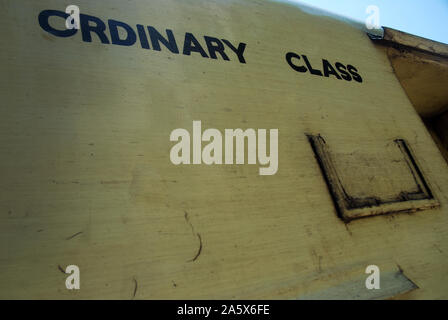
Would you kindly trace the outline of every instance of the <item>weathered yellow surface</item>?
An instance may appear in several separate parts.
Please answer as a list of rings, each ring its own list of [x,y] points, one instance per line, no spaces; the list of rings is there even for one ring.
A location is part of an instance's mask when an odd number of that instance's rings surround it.
[[[384,28],[384,38],[377,42],[388,47],[387,52],[396,75],[412,103],[417,111],[421,116],[426,118],[438,116],[447,110],[448,106],[448,90],[445,89],[448,82],[448,45],[416,36],[396,30],[388,28]]]
[[[383,39],[392,43],[399,44],[399,45],[418,50],[432,54],[441,56],[448,57],[448,48],[447,44],[439,42],[424,38],[401,31],[386,27],[383,27]]]
[[[448,167],[393,72],[385,51],[370,41],[363,31],[328,17],[307,14],[298,7],[269,1],[76,1],[82,12],[101,18],[153,26],[160,31],[170,28],[182,47],[184,32],[192,32],[204,46],[204,34],[246,44],[246,62],[205,59],[198,54],[188,56],[142,49],[138,44],[130,47],[83,42],[80,32],[71,38],[58,38],[42,30],[36,18],[43,9],[66,10],[61,1],[1,1],[0,22],[1,104],[0,131],[0,298],[84,298],[143,299],[250,298],[291,299],[322,296],[345,283],[364,281],[366,265],[377,264],[385,275],[400,269],[418,288],[403,296],[407,298],[448,298]],[[338,216],[305,133],[321,134],[334,151],[347,156],[361,168],[356,172],[379,172],[377,161],[390,142],[398,138],[407,140],[441,208],[412,213],[361,218],[346,225]],[[170,132],[178,127],[191,130],[192,120],[201,120],[204,128],[279,128],[279,170],[274,176],[259,176],[258,165],[173,165],[170,161]],[[289,51],[307,55],[317,69],[323,58],[356,66],[363,77],[363,84],[295,72],[284,60]],[[388,175],[382,175],[384,192],[388,194],[407,184],[400,171],[389,170],[387,161],[380,161]],[[74,264],[81,268],[81,290],[70,291],[65,288],[66,275],[58,269]],[[355,170],[345,183],[353,187],[359,184]],[[382,192],[376,180],[374,192]],[[357,149],[364,157],[356,159]]]
[[[402,51],[392,48],[388,48],[388,53],[391,58],[391,63],[402,85],[419,114],[424,117],[430,117],[437,116],[446,111],[448,107],[448,91],[445,86],[448,82],[448,56],[444,58],[417,52]]]

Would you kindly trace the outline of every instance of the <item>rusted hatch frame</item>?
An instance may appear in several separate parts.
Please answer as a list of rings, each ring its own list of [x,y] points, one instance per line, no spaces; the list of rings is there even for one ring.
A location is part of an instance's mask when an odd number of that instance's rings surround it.
[[[333,160],[330,149],[323,137],[319,135],[306,134],[328,188],[336,209],[338,216],[345,221],[349,221],[354,219],[371,216],[384,214],[404,212],[412,212],[439,207],[440,203],[435,199],[433,194],[409,146],[404,139],[396,139],[394,142],[400,150],[417,187],[418,192],[399,190],[396,198],[389,201],[380,198],[374,195],[361,198],[354,197],[347,192],[343,184]]]

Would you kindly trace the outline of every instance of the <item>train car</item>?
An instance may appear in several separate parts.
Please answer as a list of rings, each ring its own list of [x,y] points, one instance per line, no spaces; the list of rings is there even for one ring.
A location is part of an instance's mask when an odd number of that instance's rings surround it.
[[[250,0],[120,0],[63,2],[54,0],[0,0],[1,75],[0,160],[0,299],[448,299],[448,90],[448,46],[385,27],[369,30],[362,24],[288,1]]]

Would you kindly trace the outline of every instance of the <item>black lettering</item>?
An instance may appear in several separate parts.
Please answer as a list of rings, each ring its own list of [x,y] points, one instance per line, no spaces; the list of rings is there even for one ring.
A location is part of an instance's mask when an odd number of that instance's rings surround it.
[[[106,26],[103,21],[96,17],[83,14],[80,14],[80,21],[82,32],[82,37],[84,42],[92,42],[91,33],[92,32],[96,33],[101,41],[101,42],[105,44],[109,44],[109,41],[105,33],[106,27]],[[89,25],[89,22],[93,22],[97,25],[93,26]]]
[[[347,81],[351,81],[352,79],[352,78],[348,72],[346,70],[346,66],[341,63],[337,62],[335,65],[337,69],[341,74],[341,76],[343,79]]]
[[[315,75],[322,76],[322,72],[320,70],[314,69],[312,67],[306,55],[302,55],[302,56],[304,60],[306,65],[307,65],[308,69],[309,70],[311,74]]]
[[[337,76],[335,77],[340,80],[342,79],[336,71],[328,60],[324,59],[323,60],[322,59],[323,63],[324,76],[327,77],[328,77],[331,75]]]
[[[59,37],[69,37],[74,35],[77,31],[77,29],[68,29],[64,28],[64,30],[58,30],[53,28],[49,23],[49,17],[54,16],[60,17],[66,20],[69,15],[69,14],[66,13],[61,11],[51,10],[44,10],[39,14],[38,18],[39,24],[43,30],[49,33]],[[64,22],[64,27],[65,25],[65,20]]]
[[[111,39],[112,44],[124,46],[132,46],[136,41],[136,35],[134,31],[128,24],[118,21],[110,19],[108,22]],[[120,39],[119,34],[118,27],[122,28],[126,31],[127,35],[125,39]]]
[[[168,49],[173,53],[178,54],[179,52],[172,30],[166,28],[166,32],[168,39],[164,38],[154,27],[148,25],[148,29],[151,40],[152,45],[154,50],[161,51],[160,43],[161,43]]]
[[[240,63],[246,63],[244,56],[243,56],[246,45],[245,43],[239,43],[238,48],[235,48],[230,41],[223,39],[221,40],[233,51],[234,51],[238,58]]]
[[[307,68],[304,66],[298,66],[292,62],[292,59],[295,58],[298,60],[302,59],[301,58],[298,54],[291,52],[290,52],[286,54],[286,58],[287,62],[290,66],[290,67],[296,71],[304,73],[307,72]]]
[[[209,53],[210,58],[215,59],[217,59],[216,52],[220,53],[220,54],[224,60],[230,60],[226,54],[224,52],[225,49],[223,44],[222,43],[219,39],[207,36],[204,36]]]
[[[150,48],[147,36],[143,25],[137,24],[137,29],[139,36],[140,41],[142,48],[146,49],[150,49]]]
[[[192,51],[193,52],[197,52],[200,53],[202,57],[207,58],[208,58],[208,56],[198,41],[194,36],[193,34],[187,32],[185,35],[185,39],[184,43],[183,52],[184,55],[190,55]]]
[[[351,74],[354,80],[358,82],[362,83],[363,81],[362,77],[357,73],[359,71],[353,66],[348,64],[347,69]]]

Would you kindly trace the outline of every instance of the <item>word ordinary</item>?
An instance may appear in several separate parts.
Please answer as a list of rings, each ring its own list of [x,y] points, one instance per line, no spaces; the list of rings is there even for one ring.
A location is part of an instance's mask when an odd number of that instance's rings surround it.
[[[141,48],[148,50],[162,51],[162,47],[174,54],[181,53],[188,56],[193,53],[204,58],[218,59],[218,55],[221,59],[229,61],[233,58],[237,58],[240,63],[246,63],[244,52],[246,47],[246,43],[232,44],[229,40],[208,36],[203,36],[204,45],[200,43],[199,39],[189,32],[185,33],[181,43],[175,36],[172,30],[166,29],[164,33],[159,31],[152,26],[145,27],[139,23],[134,27],[126,23],[108,18],[107,24],[97,17],[84,14],[79,14],[79,27],[76,21],[73,28],[57,29],[50,24],[50,18],[57,17],[64,19],[64,27],[67,18],[71,16],[70,14],[62,11],[52,10],[43,10],[38,17],[39,25],[45,31],[55,36],[62,37],[70,37],[75,35],[80,28],[83,42],[92,42],[93,36],[103,44],[110,44],[124,46],[132,46],[136,44],[138,39]]]

